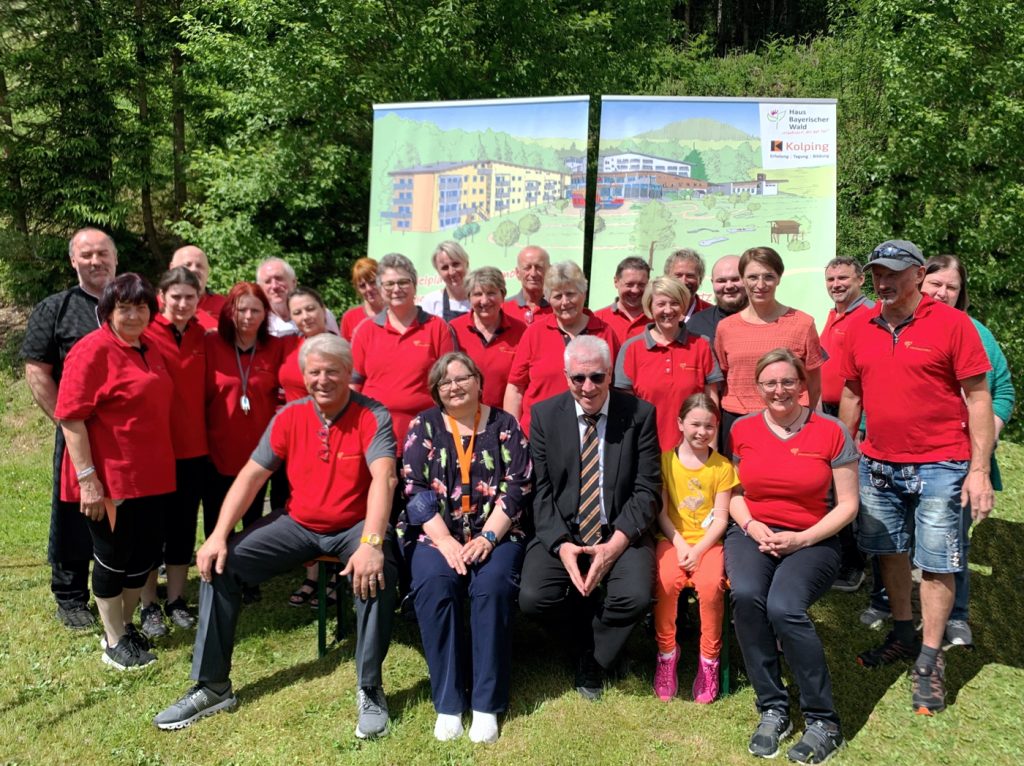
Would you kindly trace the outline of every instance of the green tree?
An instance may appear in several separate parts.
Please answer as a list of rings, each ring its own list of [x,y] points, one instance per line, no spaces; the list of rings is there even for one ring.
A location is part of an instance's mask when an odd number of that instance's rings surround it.
[[[649,265],[653,267],[655,250],[670,247],[674,242],[674,220],[668,208],[661,202],[657,200],[653,200],[644,206],[637,218],[631,237],[634,248],[639,252],[647,256]]]
[[[525,237],[527,246],[530,243],[530,236],[538,231],[541,227],[541,222],[538,216],[534,214],[527,214],[520,219],[519,224],[519,230]]]
[[[504,253],[507,257],[508,247],[515,245],[519,241],[520,235],[520,228],[512,220],[504,220],[496,228],[492,236],[495,244],[504,248]]]

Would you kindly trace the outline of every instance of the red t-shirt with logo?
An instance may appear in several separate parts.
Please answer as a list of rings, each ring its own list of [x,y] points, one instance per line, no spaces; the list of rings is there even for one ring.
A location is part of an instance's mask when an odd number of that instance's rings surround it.
[[[733,457],[752,518],[770,526],[802,531],[814,525],[830,510],[827,499],[833,478],[832,468],[858,461],[860,454],[846,428],[835,418],[813,411],[803,428],[784,441],[769,428],[763,411],[737,419],[730,433]]]
[[[858,314],[850,324],[840,372],[844,379],[859,382],[862,389],[862,403],[867,420],[866,437],[861,446],[863,453],[873,459],[899,463],[926,463],[950,460],[970,460],[971,454],[967,409],[959,381],[990,371],[991,367],[977,330],[967,314],[924,295],[911,317],[898,328],[895,336],[881,317],[881,304]]]
[[[159,350],[145,345],[140,349],[128,345],[115,335],[108,324],[83,337],[73,346],[65,361],[54,414],[58,420],[83,420],[88,433],[93,464],[106,496],[115,499],[129,499],[171,493],[176,487],[175,456],[171,433],[171,410],[174,393],[171,374]],[[61,500],[77,503],[80,499],[76,470],[71,461],[69,451],[65,450],[61,472]]]
[[[450,324],[455,336],[458,348],[469,356],[481,370],[484,382],[481,400],[484,404],[499,409],[503,407],[504,395],[515,353],[521,338],[527,328],[526,324],[502,312],[500,324],[490,342],[485,342],[484,337],[474,324],[472,313],[465,314],[454,319]]]
[[[196,317],[190,320],[181,334],[180,347],[175,337],[176,330],[173,324],[162,315],[157,315],[143,334],[142,339],[144,343],[159,350],[166,363],[174,384],[171,432],[176,459],[186,459],[204,456],[208,451],[205,411],[205,378],[206,372],[205,331]]]
[[[869,310],[874,306],[874,302],[861,295],[852,305],[848,306],[844,313],[838,315],[834,308],[829,311],[826,322],[820,337],[821,348],[829,355],[821,368],[821,401],[826,404],[839,405],[845,380],[840,373],[840,367],[846,344],[847,330],[851,321],[859,312]]]
[[[595,312],[595,315],[611,327],[620,345],[624,344],[629,338],[642,334],[645,328],[651,321],[649,317],[642,313],[633,320],[621,310],[617,301],[612,304]]]

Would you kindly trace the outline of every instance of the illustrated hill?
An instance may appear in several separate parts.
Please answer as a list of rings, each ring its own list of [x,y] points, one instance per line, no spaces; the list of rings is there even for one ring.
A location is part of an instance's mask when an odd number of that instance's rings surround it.
[[[756,140],[756,137],[725,123],[715,120],[703,118],[691,118],[670,123],[658,129],[639,134],[635,137],[641,139],[678,141],[711,141],[734,140]]]

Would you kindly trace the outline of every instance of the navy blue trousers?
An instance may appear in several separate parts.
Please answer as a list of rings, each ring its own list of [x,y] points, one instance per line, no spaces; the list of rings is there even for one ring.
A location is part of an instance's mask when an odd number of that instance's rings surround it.
[[[504,540],[496,547],[484,563],[469,567],[467,575],[460,575],[451,568],[441,553],[429,544],[419,543],[411,546],[412,591],[430,678],[433,704],[438,714],[461,715],[467,708],[467,697],[471,710],[497,714],[506,710],[509,697],[512,613],[518,590],[524,551],[523,543]],[[463,599],[469,598],[470,656],[467,656],[463,626]],[[467,662],[471,657],[471,671],[467,671]]]

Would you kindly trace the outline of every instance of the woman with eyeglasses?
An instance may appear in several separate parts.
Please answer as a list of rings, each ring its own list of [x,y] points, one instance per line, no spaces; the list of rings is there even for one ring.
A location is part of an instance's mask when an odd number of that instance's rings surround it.
[[[499,735],[497,716],[508,707],[511,648],[511,620],[524,553],[521,520],[531,488],[532,467],[528,444],[514,416],[481,402],[483,380],[477,365],[463,352],[447,353],[432,366],[426,383],[437,406],[419,414],[410,424],[403,451],[402,479],[407,500],[404,537],[412,573],[412,591],[430,677],[433,703],[437,713],[434,734],[439,741],[453,740],[463,734],[463,712],[473,711],[469,737],[475,743],[494,743]],[[462,636],[462,603],[468,595],[470,637],[468,647]],[[465,670],[472,665],[471,679]]]
[[[792,734],[788,693],[782,675],[779,646],[800,693],[799,704],[807,726],[801,740],[787,751],[790,760],[806,763],[821,763],[843,744],[822,643],[807,612],[811,605],[828,592],[839,569],[841,556],[838,532],[853,520],[859,506],[857,471],[859,452],[846,428],[836,418],[818,413],[803,404],[808,380],[803,361],[788,348],[778,348],[760,357],[751,376],[762,403],[762,410],[736,420],[732,432],[733,456],[741,486],[734,491],[730,505],[732,523],[725,536],[725,563],[733,600],[736,633],[748,675],[755,692],[760,722],[749,743],[750,754],[770,759],[779,753],[780,742]],[[829,488],[835,486],[835,505],[828,507]]]
[[[681,435],[677,422],[683,404],[692,394],[705,393],[717,404],[719,384],[723,378],[707,338],[690,334],[684,319],[691,302],[690,292],[682,282],[672,277],[657,277],[648,283],[642,299],[643,311],[652,320],[643,333],[627,340],[620,349],[615,366],[615,387],[633,394],[656,406],[659,446],[662,452],[674,450],[680,443]]]
[[[64,434],[67,446],[61,477],[61,501],[77,503],[87,521],[94,552],[92,586],[103,627],[103,662],[119,671],[144,666],[156,661],[147,641],[132,625],[132,616],[149,573],[158,562],[160,542],[159,530],[164,508],[175,488],[175,456],[172,435],[173,380],[162,353],[142,342],[142,335],[158,311],[155,289],[139,275],[127,272],[106,284],[96,308],[100,327],[77,342],[66,358],[54,414]]]
[[[378,261],[368,257],[356,259],[352,267],[351,277],[353,286],[363,300],[361,304],[351,308],[343,315],[340,327],[341,337],[351,342],[357,327],[368,319],[374,317],[384,309],[384,303],[377,280]]]
[[[929,258],[925,265],[925,277],[921,287],[921,293],[965,313],[970,306],[966,270],[961,260],[952,255],[940,255]],[[987,374],[987,381],[992,400],[996,441],[1012,414],[1015,401],[1015,390],[1004,353],[992,333],[984,324],[971,317],[972,322],[978,331],[992,369]],[[962,544],[964,561],[962,570],[954,575],[955,601],[946,626],[944,641],[945,646],[973,646],[973,637],[969,622],[969,572],[967,561],[970,539],[968,532],[972,523],[971,507],[967,505],[962,508],[963,527]],[[994,490],[1003,490],[999,468],[994,451],[991,462],[991,482]]]
[[[442,288],[423,295],[420,306],[428,313],[439,317],[448,322],[468,313],[471,308],[469,297],[464,281],[466,274],[469,269],[469,256],[465,249],[457,242],[449,240],[440,243],[432,256],[432,263],[442,282]]]
[[[718,362],[725,379],[721,402],[723,413],[720,438],[723,454],[730,455],[729,438],[732,425],[739,416],[762,410],[763,403],[754,381],[753,374],[759,359],[771,349],[787,348],[802,361],[806,369],[807,385],[801,396],[801,404],[815,408],[820,398],[821,386],[821,369],[824,359],[813,318],[808,314],[781,304],[775,296],[785,268],[779,253],[769,247],[756,247],[747,250],[740,256],[739,269],[749,301],[745,308],[721,321],[716,331],[714,348]]]
[[[416,414],[431,406],[433,401],[427,384],[427,376],[433,364],[444,354],[455,350],[454,336],[446,321],[426,312],[415,304],[417,273],[411,261],[403,255],[392,252],[381,259],[378,266],[378,283],[384,299],[385,310],[359,326],[352,341],[353,362],[352,388],[382,403],[391,413],[397,444],[402,445],[408,424]]]
[[[570,260],[551,265],[545,277],[544,294],[552,309],[552,314],[536,318],[523,334],[514,357],[504,398],[504,409],[520,421],[524,433],[529,434],[530,410],[533,404],[567,390],[563,355],[568,342],[580,335],[594,335],[606,341],[610,349],[613,365],[620,346],[611,327],[584,307],[587,299],[588,282],[581,268]]]

